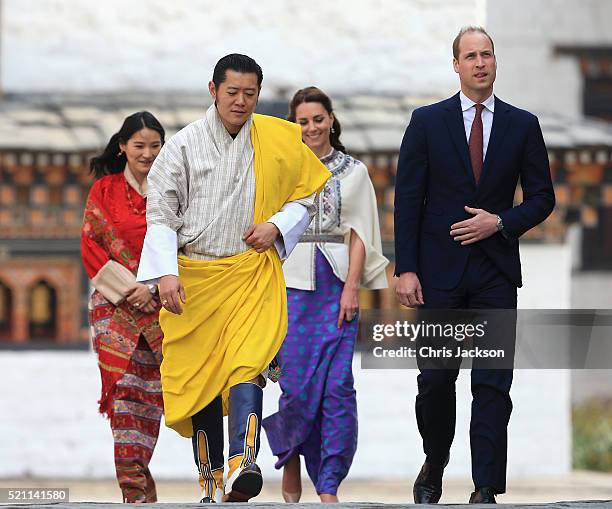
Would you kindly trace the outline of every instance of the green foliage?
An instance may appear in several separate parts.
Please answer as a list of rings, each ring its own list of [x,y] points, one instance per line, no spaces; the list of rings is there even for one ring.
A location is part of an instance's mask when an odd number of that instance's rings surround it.
[[[574,407],[572,411],[573,429],[573,465],[574,469],[592,470],[608,472],[612,472],[612,399],[598,399],[590,400]]]

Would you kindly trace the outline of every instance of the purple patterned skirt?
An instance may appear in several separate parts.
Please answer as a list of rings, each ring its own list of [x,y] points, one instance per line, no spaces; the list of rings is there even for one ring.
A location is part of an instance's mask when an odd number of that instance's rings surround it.
[[[282,374],[279,381],[282,391],[279,403],[279,411],[263,420],[263,425],[272,451],[278,458],[276,469],[281,468],[295,452],[303,455],[308,473],[318,493],[336,494],[340,482],[346,477],[356,451],[357,439],[357,419],[356,396],[353,384],[352,362],[358,325],[357,317],[351,322],[344,322],[341,328],[336,327],[343,282],[336,277],[324,255],[317,248],[316,253],[316,291],[287,289],[289,322],[287,335],[277,357],[282,367]]]

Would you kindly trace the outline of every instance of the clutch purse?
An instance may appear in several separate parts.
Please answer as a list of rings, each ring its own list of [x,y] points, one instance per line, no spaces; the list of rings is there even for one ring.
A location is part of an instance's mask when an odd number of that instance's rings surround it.
[[[120,304],[125,298],[128,290],[136,281],[135,275],[128,269],[114,260],[109,260],[98,272],[95,277],[91,280],[92,286],[110,302],[115,305]]]

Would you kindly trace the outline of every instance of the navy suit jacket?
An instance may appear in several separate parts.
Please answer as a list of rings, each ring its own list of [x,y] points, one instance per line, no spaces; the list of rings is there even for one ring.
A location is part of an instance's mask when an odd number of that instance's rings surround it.
[[[405,132],[398,161],[395,192],[395,235],[396,275],[406,272],[416,272],[422,285],[443,289],[455,288],[463,274],[471,249],[481,249],[504,275],[518,287],[522,286],[518,238],[547,217],[553,211],[555,200],[547,153],[537,116],[503,102],[496,97],[492,127],[480,181],[476,186],[470,159],[459,94],[441,102],[416,109]],[[488,238],[464,247],[450,236],[451,224],[473,217],[463,209],[466,205],[498,214],[502,219],[506,236],[498,232]],[[513,200],[519,178],[524,201],[513,208]]]

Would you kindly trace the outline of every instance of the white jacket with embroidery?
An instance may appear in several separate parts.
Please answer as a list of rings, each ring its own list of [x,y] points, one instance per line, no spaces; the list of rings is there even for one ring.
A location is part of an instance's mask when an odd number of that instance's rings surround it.
[[[344,282],[348,274],[349,260],[349,246],[351,231],[353,229],[364,243],[366,256],[360,286],[370,289],[386,288],[388,284],[385,271],[388,260],[383,256],[375,192],[366,167],[362,162],[334,149],[330,154],[321,160],[333,174],[317,198],[317,213],[302,238],[314,240],[316,242],[299,242],[284,264],[283,269],[287,287],[306,290],[315,290],[315,248],[320,249],[337,277]],[[342,242],[318,242],[330,236],[341,237]]]

